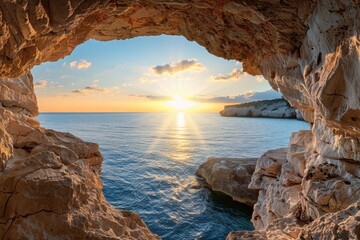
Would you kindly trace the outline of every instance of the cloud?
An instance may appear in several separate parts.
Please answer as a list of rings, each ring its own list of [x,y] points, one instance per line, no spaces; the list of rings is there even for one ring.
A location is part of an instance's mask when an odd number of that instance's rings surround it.
[[[109,95],[118,94],[120,89],[118,86],[117,86],[110,88],[100,88],[96,86],[87,86],[82,89],[77,89],[70,92],[72,93],[84,95],[96,94]]]
[[[164,96],[150,95],[147,95],[143,96],[139,96],[142,97],[147,98],[147,99],[155,101],[169,101],[173,100],[173,98],[168,96]]]
[[[83,92],[83,90],[77,90],[79,89],[71,91],[73,93],[77,93],[82,94]]]
[[[180,72],[188,71],[199,72],[204,70],[205,68],[204,64],[199,63],[197,59],[185,59],[187,60],[182,60],[176,63],[170,63],[163,65],[158,65],[150,68],[155,75],[163,75],[167,74],[172,75],[176,74]]]
[[[256,92],[253,90],[249,90],[251,91],[247,91],[240,95],[234,96],[228,96],[208,97],[195,97],[189,100],[199,102],[224,103],[242,103],[255,101],[262,100],[269,100],[278,98],[282,98],[282,94],[276,91],[272,90],[270,90],[262,92]]]
[[[149,100],[156,101],[170,101],[174,100],[174,98],[169,96],[159,95],[137,95],[131,94],[133,95],[127,95],[133,97],[145,98]]]
[[[159,82],[158,81],[157,79],[150,79],[145,77],[141,77],[140,79],[140,83],[145,84],[150,84],[155,82]]]
[[[256,93],[255,90],[248,90],[250,91],[245,91],[243,95],[245,98],[251,98],[251,97],[255,96]]]
[[[91,82],[96,83],[100,82],[98,81],[100,80],[96,80],[96,79]]]
[[[124,83],[120,86],[127,87],[133,86],[132,85],[132,83]]]
[[[50,88],[62,88],[65,86],[61,84],[53,81],[51,81],[50,84],[48,84]]]
[[[84,95],[96,92],[103,92],[104,90],[103,88],[99,88],[94,86],[87,86],[82,89],[77,89],[72,91],[72,93],[75,93],[84,94]]]
[[[262,92],[256,92],[253,90],[249,90],[251,91],[247,91],[240,95],[234,96],[220,96],[214,97],[210,96],[196,96],[191,98],[187,98],[188,101],[196,102],[211,103],[242,103],[255,101],[262,100],[269,100],[278,98],[282,98],[282,94],[273,90],[270,90]],[[130,96],[141,97],[155,101],[169,101],[173,100],[173,98],[169,96],[157,95],[132,95]]]
[[[255,76],[255,80],[260,83],[264,82],[266,80],[263,76],[259,75],[257,76]]]
[[[70,68],[75,68],[77,64],[77,61],[72,61],[74,62],[70,62]]]
[[[35,88],[37,89],[54,88],[61,88],[65,87],[61,84],[54,81],[45,80],[41,80],[37,82],[34,85]]]
[[[216,76],[213,76],[215,75],[210,76],[210,81],[215,81],[219,82],[222,81],[236,81],[240,80],[243,75],[244,77],[246,73],[239,69],[234,69],[229,73],[224,75],[220,74]]]
[[[41,80],[39,81],[34,84],[35,88],[40,89],[45,89],[47,87],[48,81],[46,80]]]
[[[74,61],[70,62],[70,68],[85,69],[89,68],[92,64],[90,61],[82,60],[78,60],[80,61]]]
[[[64,67],[65,67],[67,63],[66,62],[65,60],[62,65]]]
[[[103,88],[99,88],[95,86],[88,86],[84,88],[84,90],[95,91],[100,91],[100,92],[104,90]]]

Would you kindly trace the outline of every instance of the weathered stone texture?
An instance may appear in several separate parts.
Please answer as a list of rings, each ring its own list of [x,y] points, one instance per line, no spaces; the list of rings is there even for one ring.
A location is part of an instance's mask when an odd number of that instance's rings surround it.
[[[222,192],[232,197],[235,201],[252,206],[257,202],[258,196],[258,190],[249,189],[248,186],[250,182],[252,174],[254,173],[257,158],[252,158],[248,159],[244,158],[240,158],[236,159],[232,158],[209,158],[205,163],[201,164],[197,170],[197,174],[204,178],[207,183],[211,188],[213,190]]]
[[[39,123],[34,117],[37,112],[36,98],[34,94],[31,74],[14,79],[0,79],[0,87],[6,86],[6,91],[2,92],[0,111],[1,117],[1,134],[0,144],[1,148],[0,199],[0,239],[129,239],[159,239],[149,231],[138,215],[128,211],[120,211],[108,204],[102,193],[102,184],[100,177],[102,158],[97,144],[85,142],[69,133],[62,133],[41,128]]]
[[[181,35],[202,45],[215,55],[243,62],[244,70],[251,74],[263,74],[275,90],[281,91],[292,106],[299,108],[305,119],[312,124],[312,131],[293,135],[287,156],[273,161],[262,157],[259,163],[262,167],[254,176],[254,186],[261,190],[253,221],[260,235],[271,239],[283,232],[283,239],[299,237],[297,227],[307,224],[301,234],[306,238],[318,236],[324,239],[332,239],[321,229],[346,228],[349,236],[358,235],[359,229],[358,218],[346,217],[346,221],[334,218],[359,202],[360,110],[360,4],[359,0],[313,0],[298,1],[258,0],[226,1],[204,0],[143,0],[137,1],[101,0],[21,1],[0,1],[0,78],[0,118],[0,178],[21,175],[25,163],[33,162],[34,167],[45,168],[49,170],[36,170],[38,178],[33,173],[22,178],[17,188],[26,189],[23,184],[31,184],[40,188],[48,184],[75,187],[64,187],[67,200],[75,204],[77,197],[71,198],[72,193],[90,194],[85,199],[93,204],[96,199],[107,206],[95,192],[101,189],[100,185],[90,191],[84,182],[76,179],[90,179],[96,176],[100,162],[98,154],[89,156],[86,151],[93,151],[94,145],[82,143],[79,139],[69,141],[72,137],[64,135],[67,140],[55,139],[60,134],[42,129],[34,118],[38,111],[28,71],[35,65],[45,61],[55,61],[67,55],[78,45],[89,39],[107,40],[164,34]],[[8,230],[4,234],[12,234],[16,226],[27,226],[28,234],[35,231],[29,220],[39,215],[38,222],[48,223],[50,205],[40,203],[30,210],[42,211],[34,215],[15,205],[4,212],[1,222]],[[83,223],[84,229],[92,229],[92,223],[84,223],[84,216],[71,209],[68,201],[56,213],[75,215],[70,216],[64,226]],[[102,207],[103,214],[98,224],[114,226],[106,223],[107,211]],[[121,233],[108,229],[107,234],[132,234],[121,226]],[[34,193],[26,197],[43,198],[37,189],[28,189]],[[1,203],[6,202],[12,189],[3,192]],[[97,231],[93,238],[107,238]],[[55,182],[61,172],[65,178]],[[319,219],[333,219],[317,224]],[[21,224],[9,224],[13,221],[22,221]],[[94,205],[84,205],[88,209],[93,209]],[[281,229],[293,229],[291,234]],[[137,221],[139,228],[143,226],[141,221]],[[22,210],[25,215],[16,217]],[[90,176],[90,169],[96,172]],[[297,219],[296,225],[291,219]],[[143,234],[151,234],[144,230]]]

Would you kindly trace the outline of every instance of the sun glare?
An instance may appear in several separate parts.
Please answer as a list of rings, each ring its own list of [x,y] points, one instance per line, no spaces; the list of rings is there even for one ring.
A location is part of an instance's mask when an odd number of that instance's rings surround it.
[[[195,105],[194,104],[194,103],[189,101],[184,98],[180,96],[175,96],[173,101],[168,102],[168,105],[175,109],[175,110],[179,111],[183,111],[187,110]]]

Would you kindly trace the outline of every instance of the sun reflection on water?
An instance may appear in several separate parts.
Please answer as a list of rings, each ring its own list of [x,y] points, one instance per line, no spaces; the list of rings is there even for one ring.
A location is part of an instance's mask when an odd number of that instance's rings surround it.
[[[170,153],[172,160],[185,163],[186,162],[191,158],[191,153],[193,149],[188,138],[189,136],[189,129],[188,129],[186,120],[185,115],[183,112],[177,112],[176,117],[176,127],[174,133],[174,134],[171,138],[171,145],[175,148],[173,149],[175,150]]]
[[[158,150],[165,141],[171,146],[171,150],[169,150],[159,153],[168,159],[172,162],[180,162],[186,165],[191,165],[191,159],[197,147],[205,147],[205,142],[203,136],[195,122],[190,112],[179,111],[175,113],[169,113],[164,119],[157,130],[156,138],[152,142],[147,150],[147,153],[151,153]],[[196,144],[193,143],[196,138]]]
[[[177,128],[183,128],[185,123],[185,117],[183,112],[177,112],[177,118],[176,116],[177,122]]]

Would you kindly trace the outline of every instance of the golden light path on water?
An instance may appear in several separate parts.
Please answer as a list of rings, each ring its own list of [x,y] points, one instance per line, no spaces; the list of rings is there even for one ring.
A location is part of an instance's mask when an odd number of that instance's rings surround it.
[[[157,130],[157,136],[152,142],[148,148],[146,152],[150,154],[153,150],[158,149],[158,145],[162,139],[166,139],[171,142],[171,144],[173,147],[173,151],[169,153],[166,153],[171,161],[182,162],[183,164],[187,164],[187,161],[191,160],[191,153],[194,147],[198,146],[199,147],[206,148],[206,144],[204,140],[203,135],[199,129],[190,112],[179,111],[175,113],[168,113],[168,116],[164,120],[159,126]],[[195,132],[196,139],[189,139],[189,136],[193,135]]]
[[[171,162],[165,163],[156,161],[152,164],[166,172],[174,163],[189,166],[193,165],[193,154],[197,148],[206,148],[206,144],[193,116],[190,112],[179,111],[177,112],[167,113],[166,117],[157,130],[156,138],[152,142],[146,152],[150,154],[154,151],[159,151],[164,140],[169,142],[171,147],[171,151],[163,151],[161,154]],[[190,195],[195,194],[197,190],[200,186],[195,176],[196,175],[184,178],[183,174],[177,175],[159,174],[149,175],[157,182],[167,182],[172,186],[167,190],[159,190],[158,194],[163,195],[163,199],[169,199],[180,204],[181,203],[182,208],[186,209],[187,214],[192,214],[196,215],[205,210],[205,206],[199,206],[195,209],[193,206],[194,202],[188,200]],[[169,217],[175,222],[179,223],[183,220],[184,216],[176,212],[170,212]]]

